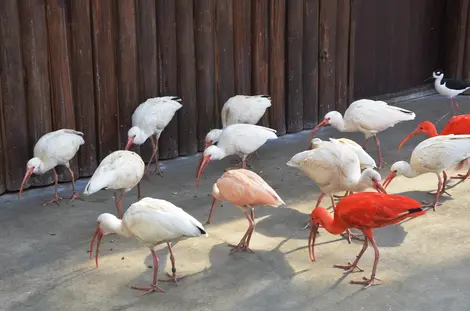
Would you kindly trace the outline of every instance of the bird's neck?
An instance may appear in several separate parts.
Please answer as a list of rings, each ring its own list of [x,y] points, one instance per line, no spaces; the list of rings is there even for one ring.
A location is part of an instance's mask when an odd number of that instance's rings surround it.
[[[370,177],[365,172],[362,172],[358,179],[352,184],[350,188],[353,189],[350,191],[357,192],[361,192],[370,187]]]
[[[345,118],[342,118],[337,121],[336,121],[334,126],[338,131],[345,132],[352,132],[356,130],[350,126],[349,127],[349,123],[346,123],[344,119]]]
[[[125,237],[129,237],[132,235],[130,231],[127,228],[124,222],[121,220],[117,218],[111,220],[109,220],[107,224],[107,225],[113,232],[117,234]]]
[[[444,77],[437,77],[439,78],[435,78],[435,82],[434,83],[436,87],[440,85],[443,78]]]
[[[438,136],[438,134],[436,129],[434,126],[432,127],[428,130],[427,130],[426,134],[427,133],[429,137],[433,137]]]
[[[408,178],[413,178],[419,175],[421,175],[417,171],[413,169],[409,163],[406,163],[402,170],[402,175]]]
[[[330,233],[335,235],[343,233],[347,228],[346,225],[337,218],[333,218],[330,214],[324,216],[321,221],[321,225]]]

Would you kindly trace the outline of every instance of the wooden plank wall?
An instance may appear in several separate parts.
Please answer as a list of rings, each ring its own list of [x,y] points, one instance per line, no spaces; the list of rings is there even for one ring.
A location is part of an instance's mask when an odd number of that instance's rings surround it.
[[[0,2],[0,192],[19,190],[27,160],[32,157],[35,143],[44,133],[64,127],[73,128],[84,133],[85,143],[72,163],[73,170],[80,177],[91,176],[101,159],[113,151],[124,147],[133,112],[138,105],[150,97],[173,95],[181,97],[183,106],[163,133],[160,140],[160,159],[168,159],[201,151],[208,131],[221,126],[220,112],[227,99],[236,94],[269,94],[273,105],[259,123],[276,129],[279,135],[311,128],[330,110],[344,111],[353,99],[398,91],[419,85],[438,64],[459,77],[470,77],[470,0],[383,0],[137,0],[115,1],[85,0],[6,0]],[[31,179],[29,186],[42,186],[53,183],[51,173]],[[148,143],[136,149],[146,161],[151,154]],[[68,172],[60,169],[60,181],[71,180]],[[444,39],[451,52],[443,53],[439,45]]]

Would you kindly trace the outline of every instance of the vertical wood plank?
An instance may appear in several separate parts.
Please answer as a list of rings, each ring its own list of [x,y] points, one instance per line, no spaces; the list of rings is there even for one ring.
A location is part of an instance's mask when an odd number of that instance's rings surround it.
[[[349,87],[348,94],[348,102],[350,103],[356,99],[355,94],[355,80],[356,58],[356,43],[357,45],[356,39],[358,19],[360,10],[363,4],[363,0],[356,0],[351,2],[350,15],[350,41],[349,47],[348,82]]]
[[[161,96],[178,96],[177,83],[177,62],[176,39],[175,0],[157,0],[157,23],[158,51],[160,92]],[[160,137],[159,146],[159,155],[161,159],[166,159],[178,157],[178,117],[179,111],[168,124]]]
[[[76,124],[77,130],[84,133],[85,144],[81,146],[78,153],[79,173],[81,177],[88,177],[93,174],[97,166],[98,161],[97,146],[97,131],[95,102],[93,60],[92,33],[92,20],[89,1],[77,0],[72,0],[69,2],[70,8],[70,14],[71,58],[73,89],[73,99],[75,108]]]
[[[269,95],[269,40],[268,36],[269,26],[269,0],[256,0],[252,2],[252,73],[252,88],[253,94],[260,94]],[[269,125],[269,112],[266,112],[258,124],[268,127]]]
[[[24,83],[21,40],[20,24],[18,10],[17,1],[0,1],[0,40],[2,47],[2,53],[0,53],[0,72],[3,106],[3,132],[4,138],[3,143],[5,162],[5,183],[7,191],[16,191],[20,188],[30,150],[28,142],[27,123],[27,113]]]
[[[49,44],[50,68],[52,107],[52,113],[53,129],[55,130],[64,128],[75,129],[75,120],[74,107],[72,95],[72,86],[69,56],[69,47],[67,37],[67,32],[66,9],[65,2],[61,0],[46,0],[47,24]],[[61,166],[56,169],[59,176],[59,181],[71,181],[69,170]],[[78,170],[77,159],[75,158],[70,161],[71,167],[75,175],[78,176]]]
[[[270,0],[269,10],[270,18],[269,40],[270,44],[269,66],[270,78],[270,83],[269,81],[272,106],[269,110],[270,127],[276,130],[278,135],[282,135],[286,133],[285,114],[285,31],[286,9],[286,0]]]
[[[318,98],[318,72],[319,31],[319,8],[320,0],[305,0],[304,6],[303,29],[304,33],[303,38],[303,53],[302,57],[303,79],[303,125],[304,129],[309,129],[314,127],[318,122],[318,107],[319,103]]]
[[[196,65],[197,91],[198,113],[198,150],[203,150],[205,136],[214,126],[214,61],[214,39],[213,35],[214,25],[214,17],[215,11],[214,0],[199,0],[195,2],[194,10],[195,22],[195,37]]]
[[[216,0],[215,47],[215,58],[216,62],[215,69],[217,95],[215,105],[215,127],[221,128],[221,123],[220,112],[225,102],[234,95],[235,89],[234,49],[233,16],[233,0]]]
[[[287,132],[297,132],[303,130],[303,101],[302,78],[303,29],[303,0],[291,0],[287,2],[287,105],[286,114]]]
[[[462,71],[462,78],[468,80],[470,79],[470,4],[467,9],[468,10],[467,17],[467,22],[466,31],[467,31],[465,47],[464,59]]]
[[[45,5],[44,0],[21,0],[19,3],[20,16],[23,59],[25,78],[25,89],[27,106],[28,128],[28,141],[30,146],[34,146],[39,138],[52,130],[51,107],[51,102],[49,78],[48,48]],[[41,186],[49,184],[54,181],[51,171],[42,175],[31,175],[31,185],[36,186]],[[33,158],[33,150],[30,150],[29,156]]]
[[[321,119],[328,112],[335,109],[335,102],[336,98],[335,85],[336,80],[335,63],[337,50],[336,49],[336,37],[337,33],[336,29],[337,23],[338,0],[320,0],[320,48],[319,83],[319,113]]]
[[[233,2],[234,43],[235,78],[235,89],[237,94],[251,95],[251,0],[237,0]]]
[[[119,148],[124,150],[127,140],[127,133],[132,125],[132,115],[135,109],[139,104],[138,83],[138,64],[137,60],[136,21],[136,17],[135,4],[134,0],[127,0],[125,1],[117,1],[118,29],[117,54],[117,68],[119,115]]]
[[[158,67],[157,62],[158,58],[157,51],[157,40],[156,17],[156,5],[155,0],[136,0],[138,26],[137,37],[139,68],[139,104],[145,101],[149,98],[157,97],[159,84],[158,79]],[[140,155],[143,157],[144,161],[151,156],[152,152],[151,143],[148,142],[140,147]]]
[[[350,0],[338,0],[337,18],[336,55],[336,110],[342,113],[347,109],[349,100],[348,95],[348,81],[349,75],[348,68],[349,56],[350,22]]]
[[[6,190],[5,182],[6,174],[5,161],[3,144],[4,138],[5,129],[3,119],[3,104],[2,93],[1,82],[0,84],[0,194],[4,193]]]
[[[97,112],[98,128],[98,154],[100,161],[109,154],[117,149],[119,144],[118,139],[118,116],[115,59],[114,32],[115,26],[113,20],[113,6],[114,2],[109,1],[91,0],[92,6],[93,28],[93,39],[95,86],[95,96]]]
[[[179,146],[179,155],[189,155],[197,152],[197,109],[196,86],[196,70],[195,51],[193,9],[193,1],[189,5],[187,0],[176,0],[176,16],[177,38],[178,84],[178,93],[182,99],[183,106],[180,110],[178,122]]]

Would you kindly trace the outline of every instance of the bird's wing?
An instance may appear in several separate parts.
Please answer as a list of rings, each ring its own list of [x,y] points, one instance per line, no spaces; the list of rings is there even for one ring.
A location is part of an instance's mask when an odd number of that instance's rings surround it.
[[[218,146],[228,151],[232,151],[236,153],[250,154],[258,149],[268,140],[273,139],[277,139],[276,131],[272,129],[255,125],[247,124],[233,124],[224,129],[219,138]]]
[[[137,126],[147,132],[161,132],[173,118],[177,110],[179,110],[182,106],[179,102],[180,98],[171,96],[164,97],[150,98],[136,109],[132,117],[133,126]]]
[[[41,137],[36,144],[33,151],[35,157],[40,158],[43,162],[50,161],[53,159],[58,163],[63,164],[70,161],[75,155],[79,149],[80,146],[84,144],[83,133],[73,130],[63,129],[52,132],[46,134]]]
[[[461,90],[470,89],[470,84],[463,81],[450,79],[444,79],[442,84],[447,87],[456,90]]]
[[[470,134],[470,114],[465,114],[463,115],[455,116],[448,121],[441,132],[440,135],[446,135],[453,134],[457,135],[466,134]]]
[[[240,123],[247,124],[255,124],[261,119],[265,112],[267,108],[271,106],[271,102],[269,96],[261,95],[250,96],[240,95],[236,95],[231,98],[225,103],[221,113],[222,119],[222,124],[224,128],[229,125]]]
[[[352,140],[345,138],[333,139],[335,138],[330,138],[330,140],[335,140],[343,144],[348,147],[355,153],[359,160],[362,169],[363,168],[372,168],[376,167],[376,163],[374,159],[358,144]]]

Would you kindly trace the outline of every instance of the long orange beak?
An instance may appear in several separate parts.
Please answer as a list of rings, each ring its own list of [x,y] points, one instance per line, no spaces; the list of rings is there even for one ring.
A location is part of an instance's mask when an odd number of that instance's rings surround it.
[[[199,183],[200,177],[203,171],[209,162],[210,160],[210,156],[202,156],[200,162],[199,161],[198,171],[196,179],[196,186],[199,187]]]
[[[309,141],[310,143],[315,133],[322,128],[328,125],[329,123],[328,119],[325,119],[317,125],[314,129],[312,129],[309,137]]]
[[[132,145],[133,145],[134,139],[136,137],[132,136],[128,138],[128,141],[126,145],[125,150],[129,150]]]
[[[407,141],[411,138],[421,133],[418,129],[416,129],[405,137],[403,139],[400,143],[397,149],[397,151],[400,151],[401,148],[406,142]]]
[[[34,167],[30,168],[29,168],[25,174],[25,175],[22,182],[18,196],[18,200],[20,199],[23,191],[24,186],[32,174],[34,169]]]
[[[374,188],[378,191],[376,192],[387,194],[386,190],[385,189],[380,183],[381,182],[375,181],[374,182]]]
[[[318,225],[313,222],[311,218],[310,220],[311,228],[308,241],[309,257],[311,261],[316,261],[314,250],[314,246],[316,237],[316,234],[318,229]]]
[[[92,260],[93,254],[93,250],[95,238],[98,237],[97,241],[96,254],[95,260],[97,269],[99,266],[98,260],[99,256],[99,249],[102,237],[103,237],[103,232],[101,228],[100,229],[100,224],[98,221],[97,226],[97,228],[92,238],[90,246],[90,260]]]
[[[393,179],[397,176],[396,172],[390,172],[390,173],[384,181],[383,184],[384,189],[386,189]]]

